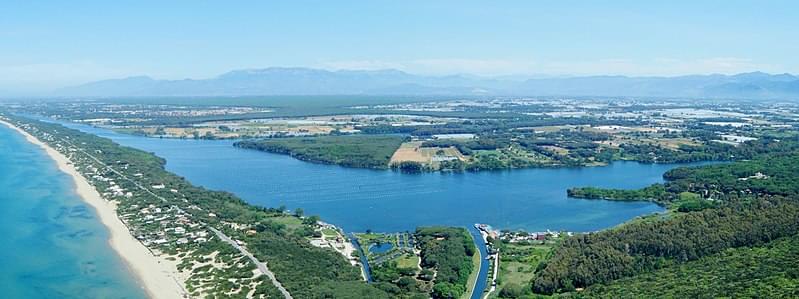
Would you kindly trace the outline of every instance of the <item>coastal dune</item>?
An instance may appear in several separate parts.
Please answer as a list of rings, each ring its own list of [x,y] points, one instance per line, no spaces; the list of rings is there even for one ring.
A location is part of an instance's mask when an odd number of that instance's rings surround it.
[[[183,298],[188,297],[181,280],[177,275],[178,271],[174,263],[153,255],[151,251],[132,236],[130,232],[117,215],[115,205],[103,199],[99,193],[77,170],[67,157],[23,130],[6,121],[0,120],[2,124],[22,134],[27,141],[44,149],[50,158],[54,160],[61,171],[71,176],[75,185],[75,192],[87,203],[94,208],[102,223],[106,226],[110,233],[109,244],[121,256],[147,293],[152,298]]]

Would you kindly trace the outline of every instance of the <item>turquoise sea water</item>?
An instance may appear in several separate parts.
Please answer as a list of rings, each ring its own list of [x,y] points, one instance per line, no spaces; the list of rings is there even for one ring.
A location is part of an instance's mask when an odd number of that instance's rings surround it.
[[[82,201],[74,192],[71,178],[58,170],[56,165],[41,148],[27,142],[20,134],[0,124],[0,235],[3,239],[0,243],[0,298],[145,298],[146,295],[121,259],[108,244],[108,232],[97,217],[93,209]]]

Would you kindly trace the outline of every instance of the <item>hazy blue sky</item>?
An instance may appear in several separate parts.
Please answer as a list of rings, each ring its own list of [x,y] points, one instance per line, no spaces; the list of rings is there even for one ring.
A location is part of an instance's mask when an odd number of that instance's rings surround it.
[[[395,68],[414,73],[429,74],[469,73],[485,75],[582,74],[669,75],[701,73],[732,73],[756,70],[799,73],[799,1],[643,1],[284,1],[61,1],[5,1],[0,1],[0,90],[22,90],[54,87],[99,79],[143,74],[158,78],[208,78],[232,69],[278,66],[300,66],[333,69],[362,69]]]

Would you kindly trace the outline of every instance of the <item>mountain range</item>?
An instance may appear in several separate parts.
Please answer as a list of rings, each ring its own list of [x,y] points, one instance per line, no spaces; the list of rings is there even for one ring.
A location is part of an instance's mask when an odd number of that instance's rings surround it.
[[[586,76],[519,79],[482,77],[469,75],[432,76],[416,75],[397,70],[344,70],[334,71],[306,68],[275,68],[236,70],[208,79],[159,80],[143,76],[98,81],[60,89],[54,92],[59,96],[204,96],[280,95],[486,95],[548,96],[605,96],[723,98],[782,99],[799,99],[799,77],[789,74],[769,74],[761,72],[744,73],[733,75],[693,75],[669,77]]]

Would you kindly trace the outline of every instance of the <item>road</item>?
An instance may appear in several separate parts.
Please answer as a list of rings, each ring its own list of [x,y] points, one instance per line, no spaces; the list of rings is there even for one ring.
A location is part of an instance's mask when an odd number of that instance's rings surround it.
[[[492,292],[496,291],[496,282],[498,277],[499,265],[500,262],[499,253],[496,253],[494,257],[494,262],[493,273],[491,281],[491,286],[489,290],[485,295],[484,298],[488,298]]]
[[[256,266],[261,273],[269,277],[274,286],[288,299],[293,299],[290,293],[280,283],[266,265],[266,263],[261,262],[250,253],[245,247],[241,246],[222,232],[204,223],[199,222],[215,233],[219,238],[228,243],[238,250],[242,254],[250,259]],[[136,186],[143,191],[159,199],[164,202],[168,202],[168,200],[156,194],[146,187],[117,170],[101,161],[93,155],[85,151],[83,148],[75,146],[69,141],[60,138],[61,141],[78,150],[98,163]],[[182,211],[178,206],[178,209]]]
[[[275,277],[273,273],[269,270],[265,263],[261,262],[254,257],[245,247],[241,246],[229,237],[220,231],[214,228],[209,226],[208,228],[214,232],[221,239],[226,242],[230,244],[235,248],[241,253],[250,259],[257,267],[260,272],[265,275],[269,277],[275,287],[278,288],[285,298],[293,299],[291,295],[282,285]]]

